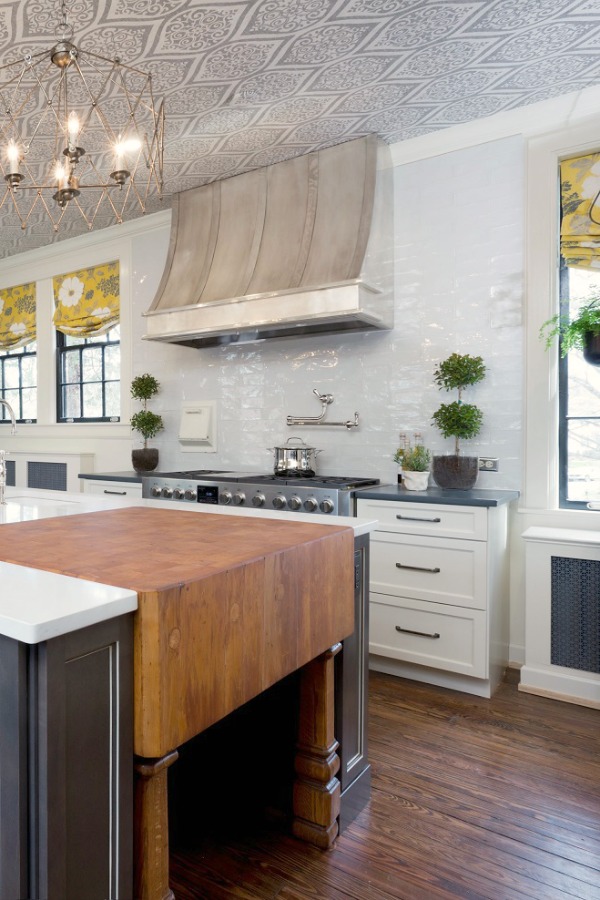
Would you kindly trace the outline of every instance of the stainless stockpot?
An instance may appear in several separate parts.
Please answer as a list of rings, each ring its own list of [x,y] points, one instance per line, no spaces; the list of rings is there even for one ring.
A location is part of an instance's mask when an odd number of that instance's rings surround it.
[[[290,437],[284,446],[278,446],[268,449],[274,456],[274,474],[280,476],[288,475],[310,477],[316,474],[316,455],[322,451],[306,445],[300,437]],[[291,442],[299,442],[294,447]]]

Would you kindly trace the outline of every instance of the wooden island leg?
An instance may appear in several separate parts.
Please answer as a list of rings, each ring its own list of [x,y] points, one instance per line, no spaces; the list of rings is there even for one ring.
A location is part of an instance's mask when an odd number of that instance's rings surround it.
[[[169,886],[168,790],[167,768],[178,759],[178,751],[173,751],[161,758],[153,759],[135,758],[134,869],[134,900],[174,900],[174,895]]]
[[[293,834],[300,839],[323,849],[331,847],[338,833],[337,819],[340,809],[340,781],[335,777],[340,767],[340,759],[336,752],[339,745],[334,736],[334,658],[341,648],[340,642],[305,666],[301,672],[298,740],[295,759],[296,777],[293,794]]]

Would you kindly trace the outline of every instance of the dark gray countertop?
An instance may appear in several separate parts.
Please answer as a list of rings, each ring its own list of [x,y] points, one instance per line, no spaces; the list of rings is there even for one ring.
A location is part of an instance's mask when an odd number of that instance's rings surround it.
[[[518,499],[519,491],[474,489],[470,490],[453,490],[431,487],[424,491],[409,491],[395,483],[371,488],[362,489],[356,493],[357,499],[373,499],[428,504],[488,507],[496,507],[512,501]]]
[[[133,470],[127,471],[105,473],[79,473],[78,478],[104,481],[109,481],[137,483],[141,483],[142,479],[142,475]],[[160,474],[158,473],[147,473],[150,474]]]

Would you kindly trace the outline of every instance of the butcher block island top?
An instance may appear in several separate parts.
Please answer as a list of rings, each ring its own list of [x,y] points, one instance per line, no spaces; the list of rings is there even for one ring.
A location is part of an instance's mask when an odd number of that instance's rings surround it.
[[[354,627],[353,530],[348,527],[235,516],[220,516],[160,508],[128,507],[3,526],[0,556],[4,561],[135,590],[138,594],[134,644],[134,750],[140,757],[161,757],[351,634]]]

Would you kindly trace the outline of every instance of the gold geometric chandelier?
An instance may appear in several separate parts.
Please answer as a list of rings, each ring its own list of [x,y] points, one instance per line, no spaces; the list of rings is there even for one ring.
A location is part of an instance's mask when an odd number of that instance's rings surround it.
[[[61,5],[61,20],[55,31],[57,41],[51,49],[28,55],[22,60],[0,66],[0,166],[6,187],[0,202],[0,208],[13,207],[23,230],[40,210],[50,218],[54,231],[66,220],[81,216],[91,231],[96,220],[109,218],[120,224],[129,212],[135,215],[145,212],[150,198],[163,197],[164,106],[155,107],[151,75],[112,59],[79,48],[72,42],[73,26],[68,23],[64,0]]]

